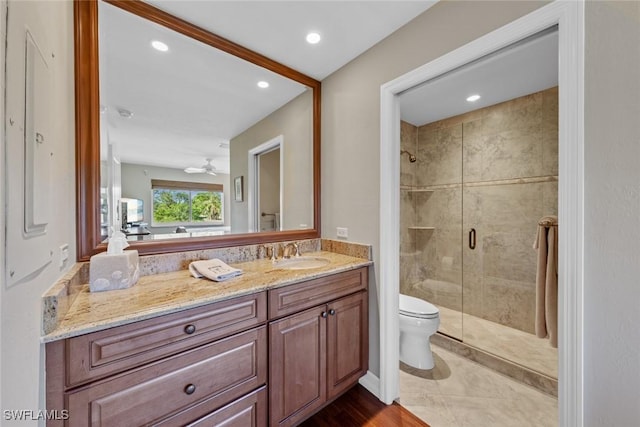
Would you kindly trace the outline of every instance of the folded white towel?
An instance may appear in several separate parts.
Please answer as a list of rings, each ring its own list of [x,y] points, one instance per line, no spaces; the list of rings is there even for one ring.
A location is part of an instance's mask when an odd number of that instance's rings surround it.
[[[212,259],[210,260],[203,260],[191,262],[189,266],[190,273],[196,278],[200,278],[205,277],[214,281],[223,281],[240,275],[244,272],[241,269],[233,268],[219,259]]]

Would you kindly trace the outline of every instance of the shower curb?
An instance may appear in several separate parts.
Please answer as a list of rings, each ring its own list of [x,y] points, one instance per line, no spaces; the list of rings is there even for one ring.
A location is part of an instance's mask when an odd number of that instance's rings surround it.
[[[442,348],[480,364],[517,381],[530,386],[544,393],[558,398],[558,380],[527,368],[518,364],[486,352],[444,335],[437,333],[431,336],[431,343]]]

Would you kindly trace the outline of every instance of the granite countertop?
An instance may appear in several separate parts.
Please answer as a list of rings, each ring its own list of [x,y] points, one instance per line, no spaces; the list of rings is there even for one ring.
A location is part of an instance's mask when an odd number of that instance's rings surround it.
[[[315,278],[321,277],[370,265],[371,260],[324,251],[303,254],[306,255],[326,258],[330,261],[326,266],[303,270],[285,270],[274,267],[272,261],[264,259],[239,263],[230,263],[234,267],[243,269],[244,275],[222,282],[194,278],[185,270],[144,276],[130,289],[90,293],[88,284],[84,284],[65,314],[59,320],[54,330],[42,337],[42,342],[51,342],[163,315],[239,296],[279,287]]]

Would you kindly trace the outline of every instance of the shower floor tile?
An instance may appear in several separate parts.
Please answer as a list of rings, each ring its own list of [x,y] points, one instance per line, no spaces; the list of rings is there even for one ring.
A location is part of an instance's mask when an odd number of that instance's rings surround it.
[[[471,315],[462,314],[458,311],[439,306],[441,323],[439,331],[454,338],[461,339],[464,343],[508,360],[555,379],[558,377],[558,362],[557,349],[550,347],[548,340],[538,338],[534,335]]]
[[[397,402],[433,427],[485,427],[489,425],[493,427],[557,427],[557,399],[519,382],[513,380],[479,364],[436,346],[432,346],[435,362],[435,368],[429,371],[420,370],[401,364],[400,375],[400,397]]]

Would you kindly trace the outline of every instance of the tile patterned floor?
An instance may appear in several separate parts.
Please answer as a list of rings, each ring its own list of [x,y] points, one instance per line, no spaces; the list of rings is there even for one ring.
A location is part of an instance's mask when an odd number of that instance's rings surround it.
[[[534,335],[490,321],[466,314],[440,306],[440,316],[441,320],[440,331],[448,335],[462,340],[469,345],[511,361],[548,376],[557,379],[558,375],[557,368],[558,364],[557,349],[551,347],[547,339],[539,339]]]
[[[431,371],[416,370],[402,363],[400,373],[400,404],[433,427],[557,427],[557,399],[493,371],[483,366],[436,346],[432,346],[436,365]]]

